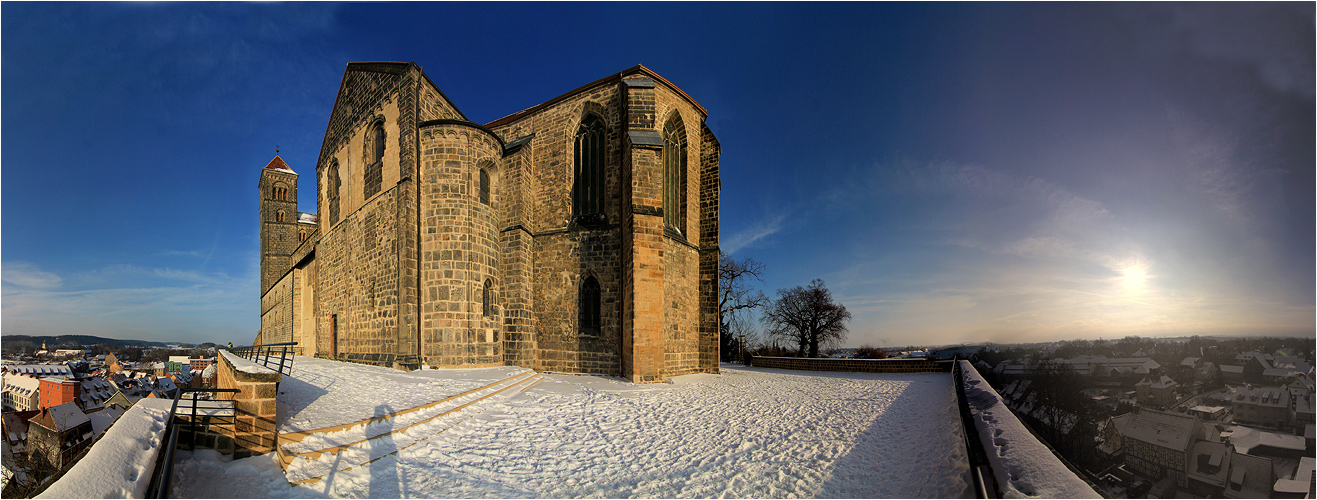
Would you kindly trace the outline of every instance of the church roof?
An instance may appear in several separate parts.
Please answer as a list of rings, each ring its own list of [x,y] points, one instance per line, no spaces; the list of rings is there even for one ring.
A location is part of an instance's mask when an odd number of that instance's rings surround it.
[[[637,65],[613,75],[607,76],[579,87],[545,102],[485,124],[486,127],[492,128],[509,123],[566,99],[598,85],[615,80],[624,80],[628,77],[639,75],[649,78],[645,84],[652,86],[655,81],[663,83],[694,106],[704,116],[708,115],[707,110],[682,90],[652,70],[642,65]],[[641,81],[647,80],[643,77]]]
[[[277,154],[263,169],[279,171],[296,174]]]

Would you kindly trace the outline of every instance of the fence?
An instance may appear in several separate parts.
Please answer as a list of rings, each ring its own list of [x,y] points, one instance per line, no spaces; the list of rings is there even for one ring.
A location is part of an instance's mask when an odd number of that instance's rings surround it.
[[[286,342],[282,343],[264,344],[229,348],[229,352],[276,371],[284,375],[291,375],[293,356],[297,342]]]
[[[757,367],[815,371],[833,371],[887,373],[951,372],[952,361],[938,361],[919,358],[866,359],[815,358],[766,357],[757,356],[749,358],[749,365]]]
[[[181,416],[178,412],[180,403],[184,394],[192,394],[187,414],[192,450],[196,447],[197,425],[200,418],[205,418],[207,428],[212,417],[228,417],[228,425],[233,425],[233,400],[215,400],[214,397],[222,393],[239,393],[239,389],[201,388],[183,388],[178,391],[171,407],[165,441],[165,447],[158,461],[147,491],[147,498],[168,498],[179,432],[182,425]],[[202,399],[208,393],[212,399]]]

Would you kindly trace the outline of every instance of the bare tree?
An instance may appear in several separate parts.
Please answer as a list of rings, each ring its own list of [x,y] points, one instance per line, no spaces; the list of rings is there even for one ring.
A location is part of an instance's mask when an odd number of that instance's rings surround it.
[[[821,279],[814,279],[809,286],[778,290],[778,299],[765,309],[764,320],[768,327],[770,335],[798,345],[799,356],[818,357],[820,346],[826,347],[843,342],[848,331],[846,324],[852,317],[844,306],[833,301],[831,294]]]
[[[750,258],[736,260],[726,254],[719,254],[718,286],[722,360],[730,361],[736,358],[735,353],[741,349],[739,338],[747,337],[752,333],[748,313],[754,309],[768,304],[768,299],[761,291],[750,287],[750,278],[762,282],[762,275],[765,265]]]

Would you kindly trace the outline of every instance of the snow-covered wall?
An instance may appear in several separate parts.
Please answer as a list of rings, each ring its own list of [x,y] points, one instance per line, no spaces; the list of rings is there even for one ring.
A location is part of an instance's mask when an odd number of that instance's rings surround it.
[[[162,442],[172,400],[146,398],[140,400],[119,418],[78,462],[66,474],[35,498],[143,498],[149,485],[158,454],[164,446]]]
[[[960,360],[966,398],[983,446],[1002,496],[1006,498],[1101,498],[1094,490],[1065,466],[1043,443],[1039,442],[1008,408],[994,389],[985,381],[968,361]]]
[[[279,374],[274,370],[266,367],[262,365],[241,357],[228,351],[222,350],[218,353],[225,358],[235,371],[248,374],[257,375],[270,375]]]

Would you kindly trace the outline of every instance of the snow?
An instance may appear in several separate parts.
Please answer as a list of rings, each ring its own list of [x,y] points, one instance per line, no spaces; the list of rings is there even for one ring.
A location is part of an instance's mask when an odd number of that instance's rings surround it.
[[[163,439],[172,400],[144,399],[127,411],[63,477],[40,494],[36,498],[144,498]]]
[[[87,414],[92,424],[94,436],[101,436],[125,411],[115,406]]]
[[[220,351],[220,353],[229,363],[235,371],[248,374],[258,374],[262,375],[279,373],[276,371],[246,359],[227,351]]]
[[[279,389],[277,418],[280,433],[333,427],[416,407],[493,383],[530,370],[505,366],[474,369],[443,369],[406,372],[384,367],[340,362],[313,357],[295,356],[291,374],[283,378]]]
[[[1264,431],[1243,426],[1236,426],[1233,432],[1229,437],[1229,441],[1234,447],[1236,453],[1249,453],[1254,447],[1265,446],[1281,449],[1302,451],[1306,449],[1305,439],[1301,436]]]
[[[1001,398],[966,360],[960,360],[966,397],[981,441],[1002,496],[1006,498],[1040,497],[1045,498],[1099,498],[1098,494],[1064,465],[1046,446],[1039,442],[1007,407]]]
[[[944,373],[891,374],[788,371],[723,365],[722,374],[674,377],[671,383],[638,385],[611,377],[544,374],[544,380],[508,398],[490,398],[435,421],[384,436],[367,464],[335,469],[319,481],[290,486],[272,453],[233,461],[205,449],[178,461],[173,494],[179,497],[295,497],[496,497],[500,498],[649,497],[956,497],[965,494],[967,466],[951,377]],[[282,397],[307,398],[314,388],[325,392],[312,401],[298,401],[285,427],[297,419],[318,419],[311,410],[327,398],[337,405],[355,405],[360,414],[335,416],[337,420],[359,421],[386,404],[395,410],[435,400],[517,374],[514,368],[383,373],[370,366],[298,359],[294,376],[285,378],[281,390],[298,380]],[[372,394],[363,401],[339,397],[360,391]],[[299,377],[311,375],[332,380],[305,381]]]

